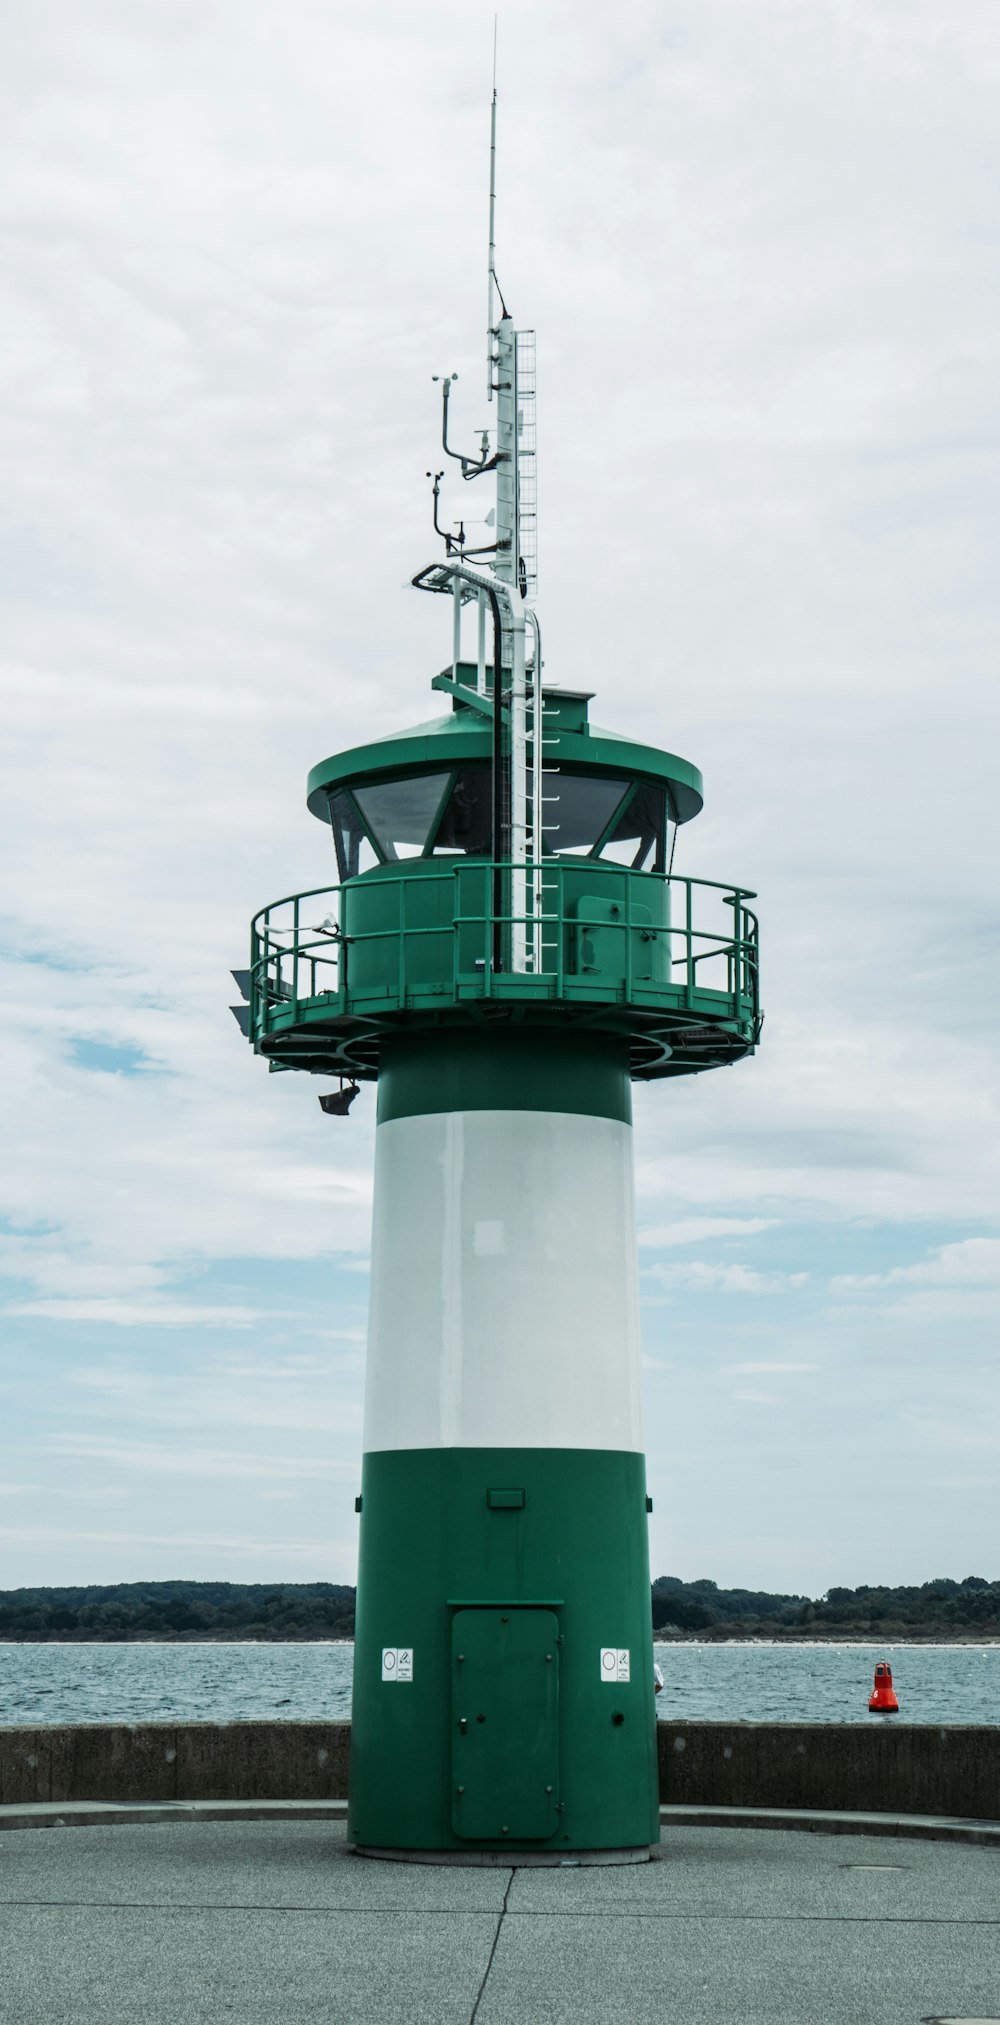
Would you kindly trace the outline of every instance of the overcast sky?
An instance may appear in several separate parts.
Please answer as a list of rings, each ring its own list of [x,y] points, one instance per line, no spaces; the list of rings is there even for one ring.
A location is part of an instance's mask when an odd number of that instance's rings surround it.
[[[596,720],[683,754],[704,770],[707,809],[681,836],[676,869],[759,890],[766,1027],[754,1062],[635,1095],[654,1572],[821,1593],[829,1584],[1000,1573],[1000,1173],[997,1074],[997,540],[1000,12],[992,0],[500,1],[498,270],[516,322],[538,329],[541,611],[550,679],[597,690]],[[3,1157],[0,1163],[0,1585],[161,1577],[354,1579],[374,1113],[368,1088],[345,1125],[321,1116],[312,1078],[266,1075],[226,1010],[257,906],[335,877],[329,834],[304,809],[306,769],[331,751],[434,713],[427,683],[450,654],[447,619],[404,585],[434,553],[424,472],[437,454],[436,371],[459,371],[456,420],[468,436],[483,426],[484,249],[492,5],[295,0],[39,0],[6,13],[0,57],[2,747],[4,756]]]

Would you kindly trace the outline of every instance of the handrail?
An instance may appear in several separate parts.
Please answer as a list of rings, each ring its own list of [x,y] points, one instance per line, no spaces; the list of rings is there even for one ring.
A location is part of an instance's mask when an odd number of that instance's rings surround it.
[[[600,875],[610,874],[656,882],[668,887],[691,886],[718,891],[740,900],[752,900],[758,897],[755,890],[742,888],[731,883],[673,873],[639,872],[608,860],[553,856],[525,862],[530,870],[562,871],[593,866]],[[292,893],[266,904],[252,919],[251,927],[277,908],[299,901],[342,893],[345,889],[360,890],[368,875],[363,873],[359,878]],[[421,873],[423,880],[454,876],[457,871],[475,866],[491,869],[493,861],[478,856],[456,857],[441,860],[441,872]],[[388,877],[382,876],[371,884],[383,887],[406,881],[410,875],[402,872]],[[514,869],[512,861],[505,860],[500,867],[505,871]],[[402,861],[427,865],[425,859]]]
[[[272,1030],[277,1018],[284,1029],[296,1025],[302,1001],[338,1002],[338,1012],[350,1012],[349,952],[369,944],[386,945],[386,977],[394,979],[395,1003],[403,1009],[414,986],[406,952],[427,937],[451,937],[450,962],[443,957],[436,989],[445,986],[456,1003],[477,982],[484,997],[504,995],[513,982],[545,985],[545,996],[564,999],[568,976],[576,987],[589,981],[602,990],[613,983],[629,1005],[638,985],[645,996],[662,990],[673,1004],[704,1011],[706,991],[719,1003],[715,1014],[759,1024],[759,923],[748,902],[757,898],[754,890],[679,874],[643,873],[600,860],[545,858],[523,868],[482,858],[449,858],[431,871],[423,862],[419,879],[404,868],[369,882],[363,878],[305,890],[269,903],[254,915],[251,927],[250,1030],[255,1041]],[[505,884],[514,870],[545,870],[547,907],[542,922],[530,911],[491,907],[496,873]],[[339,907],[345,892],[358,899],[364,893],[395,896],[394,920],[369,928],[342,925]],[[566,933],[618,935],[613,966],[576,970],[570,963]],[[509,941],[513,928],[537,936],[545,960],[529,971],[495,967],[495,933]],[[621,920],[589,921],[577,913],[580,873],[585,871],[611,890],[622,911]],[[406,900],[447,881],[455,894],[449,919],[417,923]],[[697,899],[713,893],[733,909],[733,934],[695,925]],[[636,949],[645,940],[664,941],[667,976],[635,975]],[[726,963],[726,991],[699,983],[699,968],[713,958]],[[461,881],[474,869],[482,873],[482,905],[462,893]],[[322,925],[302,922],[309,901],[325,902],[328,919]],[[462,931],[475,942],[477,929],[483,934],[479,955],[462,959]],[[665,920],[658,921],[648,902],[657,888],[666,892]],[[670,893],[682,900],[681,921],[670,918]],[[565,888],[570,877],[578,891],[567,906]],[[356,987],[354,997],[364,998],[366,987]],[[289,909],[290,920],[275,919]]]

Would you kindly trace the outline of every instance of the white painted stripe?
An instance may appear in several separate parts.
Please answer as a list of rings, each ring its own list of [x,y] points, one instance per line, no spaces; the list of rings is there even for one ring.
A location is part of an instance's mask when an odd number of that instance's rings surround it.
[[[640,1364],[631,1128],[621,1122],[569,1113],[475,1110],[401,1118],[377,1127],[375,1189],[364,1443],[366,1450],[446,1446],[528,1446],[642,1450]]]

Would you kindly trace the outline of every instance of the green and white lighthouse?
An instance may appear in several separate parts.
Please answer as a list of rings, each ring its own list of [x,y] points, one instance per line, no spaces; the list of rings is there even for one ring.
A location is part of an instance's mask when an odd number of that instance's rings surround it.
[[[659,1836],[631,1127],[631,1083],[725,1067],[754,1050],[760,1025],[754,895],[671,873],[677,833],[702,807],[702,777],[688,761],[592,724],[583,668],[549,683],[536,605],[534,339],[494,309],[491,199],[488,389],[496,424],[470,456],[448,442],[450,380],[443,381],[444,446],[457,485],[495,486],[487,546],[469,547],[461,522],[441,521],[443,472],[434,476],[434,523],[444,549],[412,582],[447,601],[451,657],[432,683],[443,712],[417,727],[320,761],[308,778],[308,808],[333,831],[338,881],[268,906],[255,918],[241,1024],[270,1066],[341,1079],[322,1108],[345,1113],[357,1082],[377,1082],[377,1124],[349,1813],[351,1842],[373,1853],[554,1861],[585,1851],[608,1860],[642,1860]]]

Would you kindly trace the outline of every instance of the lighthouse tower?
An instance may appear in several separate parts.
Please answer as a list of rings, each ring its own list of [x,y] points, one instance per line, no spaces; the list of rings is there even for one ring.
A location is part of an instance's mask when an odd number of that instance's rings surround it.
[[[333,833],[337,882],[269,905],[255,918],[239,1022],[269,1066],[340,1079],[319,1097],[324,1111],[344,1115],[361,1081],[377,1082],[377,1122],[349,1816],[351,1842],[372,1853],[432,1852],[441,1860],[553,1860],[584,1851],[607,1860],[642,1860],[659,1836],[632,1157],[631,1084],[722,1068],[753,1051],[760,1031],[755,896],[672,871],[677,834],[702,808],[702,777],[688,761],[592,724],[584,668],[547,680],[536,600],[534,333],[516,330],[495,286],[491,192],[487,395],[496,419],[471,455],[449,442],[450,379],[443,380],[443,448],[454,483],[495,491],[484,540],[472,544],[443,506],[443,471],[431,475],[439,557],[415,573],[414,587],[445,600],[451,658],[431,682],[442,713],[412,728],[321,761],[308,776],[308,808]]]

